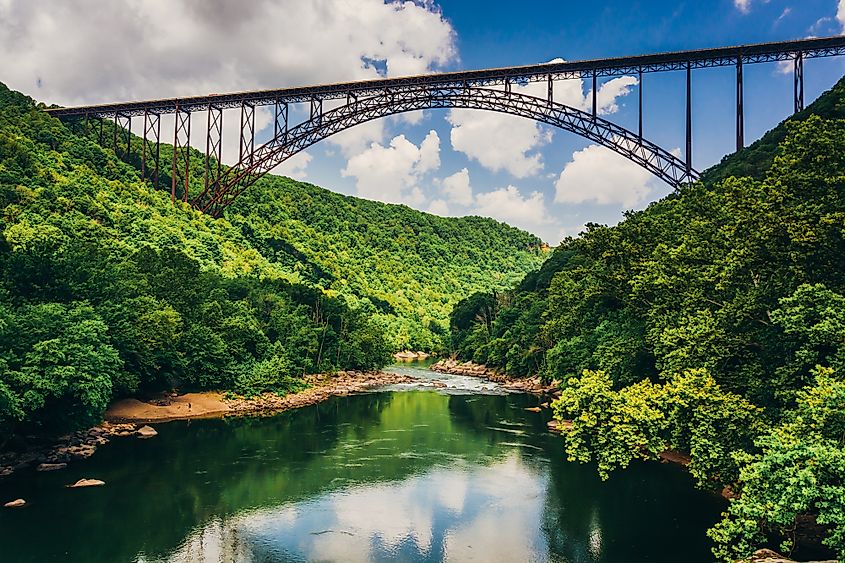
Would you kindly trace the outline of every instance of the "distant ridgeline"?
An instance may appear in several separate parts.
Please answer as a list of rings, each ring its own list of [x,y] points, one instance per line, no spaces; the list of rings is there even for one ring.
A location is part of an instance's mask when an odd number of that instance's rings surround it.
[[[391,351],[406,348],[430,350],[448,347],[448,316],[454,302],[473,292],[507,289],[547,257],[537,237],[487,218],[440,218],[403,207],[361,200],[281,177],[260,179],[220,221],[201,214],[139,180],[141,138],[134,137],[133,158],[128,164],[90,139],[43,113],[31,99],[0,85],[0,318],[0,447],[11,432],[38,427],[64,428],[94,421],[114,396],[171,386],[236,389],[245,392],[289,388],[297,384],[289,376],[336,369],[373,368],[387,363]],[[205,163],[202,153],[191,153],[191,182],[202,182]],[[162,147],[162,170],[169,170],[171,150]],[[105,123],[106,138],[111,138],[111,123]]]
[[[563,382],[563,398],[555,405],[558,417],[573,420],[573,430],[564,434],[570,458],[597,461],[602,475],[636,457],[654,458],[665,447],[692,454],[691,471],[702,486],[739,488],[742,498],[732,504],[729,517],[711,532],[719,559],[731,561],[766,541],[765,531],[787,539],[787,548],[816,520],[840,558],[845,558],[845,342],[845,78],[805,110],[784,122],[757,142],[703,173],[703,181],[630,214],[616,227],[589,225],[581,237],[565,240],[539,270],[528,275],[512,291],[475,294],[456,305],[451,318],[452,346],[458,356],[519,376],[536,375]]]

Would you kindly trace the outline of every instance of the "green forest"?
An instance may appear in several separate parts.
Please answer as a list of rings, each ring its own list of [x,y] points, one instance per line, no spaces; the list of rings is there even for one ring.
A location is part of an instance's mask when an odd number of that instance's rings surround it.
[[[721,522],[710,530],[718,560],[733,561],[764,545],[790,553],[816,531],[839,559],[845,559],[845,78],[819,100],[748,147],[704,173],[704,179],[638,212],[628,213],[618,226],[589,225],[579,237],[565,240],[544,265],[509,291],[478,293],[457,304],[450,320],[454,353],[518,377],[539,374],[547,381],[559,382],[563,394],[553,405],[557,419],[571,421],[571,429],[563,432],[567,457],[596,464],[603,478],[639,459],[654,459],[667,448],[691,455],[689,469],[699,486],[719,490],[728,487],[735,497]]]
[[[303,374],[383,367],[393,352],[405,348],[435,350],[448,347],[448,316],[455,301],[473,292],[506,289],[546,258],[536,237],[492,220],[478,218],[444,219],[399,206],[363,201],[281,177],[262,178],[222,219],[214,219],[180,203],[171,204],[169,191],[156,190],[140,177],[141,138],[132,137],[132,157],[98,146],[93,127],[86,132],[80,124],[68,126],[46,114],[32,99],[0,86],[0,444],[31,433],[58,433],[99,422],[107,405],[116,398],[175,388],[183,390],[222,389],[248,395],[266,391],[283,392],[300,387]],[[202,182],[203,156],[191,151],[192,183]],[[162,146],[162,169],[169,170],[172,147]],[[107,140],[116,133],[105,123]]]

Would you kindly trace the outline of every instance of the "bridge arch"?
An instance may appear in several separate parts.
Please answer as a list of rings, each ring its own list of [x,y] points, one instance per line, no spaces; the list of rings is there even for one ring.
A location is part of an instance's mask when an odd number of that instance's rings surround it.
[[[699,173],[668,151],[621,126],[573,107],[517,92],[477,87],[448,87],[444,88],[420,88],[398,94],[388,90],[362,98],[351,98],[343,105],[325,112],[312,110],[311,118],[291,128],[279,131],[272,139],[245,156],[237,165],[227,170],[221,178],[192,200],[194,207],[217,216],[256,180],[292,156],[326,138],[360,124],[377,119],[408,112],[429,109],[470,109],[485,110],[528,118],[574,133],[609,149],[637,164],[676,189],[699,178]]]

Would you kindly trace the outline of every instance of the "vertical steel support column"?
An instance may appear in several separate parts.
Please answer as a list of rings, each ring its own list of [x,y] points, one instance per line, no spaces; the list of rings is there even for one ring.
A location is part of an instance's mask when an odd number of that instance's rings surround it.
[[[87,138],[89,135],[90,129],[90,125],[89,120],[90,122],[89,114],[87,111],[84,115],[84,136]]]
[[[594,69],[592,72],[592,116],[594,119],[597,115],[597,77],[596,72]]]
[[[794,60],[794,112],[797,113],[804,110],[804,62],[803,53],[798,52]]]
[[[112,119],[113,121],[112,144],[112,148],[111,146],[113,152],[117,153],[118,141],[118,135],[117,131],[118,127],[118,113],[115,113]]]
[[[191,122],[191,115],[190,111],[182,111],[177,104],[175,115],[173,152],[171,182],[171,198],[174,202],[176,198],[176,188],[179,184],[183,190],[182,195],[183,201],[187,201],[189,189],[190,155],[189,151]]]
[[[103,147],[104,139],[104,121],[105,121],[103,117],[99,117],[99,125],[98,144]]]
[[[506,78],[505,81],[504,86],[504,90],[506,94],[510,97],[510,95],[512,91],[512,86],[509,78]]]
[[[688,62],[686,68],[686,167],[687,173],[690,173],[692,169],[692,111],[691,78],[691,63]]]
[[[114,135],[115,153],[117,154],[118,143],[117,145],[118,131],[121,138],[120,148],[125,147],[125,151],[123,158],[127,163],[130,159],[131,155],[131,130],[132,118],[128,115],[117,113],[115,115],[115,126]]]
[[[322,123],[323,105],[322,98],[311,98],[310,105],[310,119],[313,120],[316,116],[318,119],[318,125]]]
[[[254,155],[255,133],[255,107],[245,102],[241,106],[241,119],[239,157],[240,163],[252,165]]]
[[[554,103],[553,92],[553,82],[552,75],[550,74],[548,75],[547,94],[547,101],[550,105]]]
[[[148,171],[147,158],[152,159],[153,169],[150,178],[154,189],[158,189],[160,170],[160,114],[145,110],[144,115],[141,168],[142,166],[142,178],[147,179],[148,175]]]
[[[276,101],[274,105],[274,139],[278,140],[280,136],[283,143],[287,143],[288,125],[288,114],[289,110],[288,103]]]
[[[743,65],[742,56],[737,57],[736,70],[736,150],[739,151],[744,147],[744,96],[743,73]]]
[[[643,135],[643,74],[642,69],[639,69],[638,74],[638,135],[640,143],[642,143]]]
[[[223,110],[219,107],[209,103],[207,114],[207,139],[205,155],[204,187],[206,191],[213,189],[216,184],[218,184],[221,177],[222,163]],[[213,157],[216,162],[211,162]]]

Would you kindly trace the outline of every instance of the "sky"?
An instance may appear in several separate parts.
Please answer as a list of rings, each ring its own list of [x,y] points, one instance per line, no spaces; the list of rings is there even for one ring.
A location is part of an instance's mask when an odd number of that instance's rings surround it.
[[[75,105],[307,85],[390,76],[631,55],[845,34],[845,0],[620,0],[584,2],[563,1],[427,0],[406,1],[345,0],[0,0],[0,81],[42,102]],[[532,231],[551,244],[578,233],[586,223],[616,224],[625,210],[642,208],[671,191],[668,186],[631,162],[574,134],[517,117],[475,110],[429,110],[362,124],[323,141],[288,160],[274,171],[346,194],[405,205],[444,216],[483,215]],[[632,130],[636,130],[638,88],[643,87],[645,137],[670,151],[684,146],[685,99],[684,72],[647,74],[641,86],[633,76],[598,81],[600,115]],[[703,69],[693,73],[693,166],[702,171],[735,149],[734,69]],[[762,64],[745,67],[746,140],[748,144],[792,113],[792,66]],[[805,87],[807,104],[845,75],[845,58],[812,59],[805,62]],[[555,85],[556,101],[587,109],[592,85],[572,79]],[[237,157],[239,114],[233,109],[224,115],[224,160],[231,163]],[[267,139],[271,130],[269,110],[257,110],[258,141]],[[205,114],[195,114],[193,144],[204,151]],[[307,107],[291,108],[291,121],[307,118]],[[524,86],[525,93],[545,96],[544,84]],[[172,118],[163,119],[163,131],[172,130]]]

